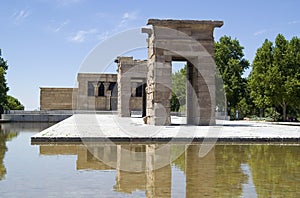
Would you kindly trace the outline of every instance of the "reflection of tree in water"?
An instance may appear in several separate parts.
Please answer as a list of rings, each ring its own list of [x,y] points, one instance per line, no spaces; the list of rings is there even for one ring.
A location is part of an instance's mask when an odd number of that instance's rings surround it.
[[[253,181],[256,187],[256,191],[259,197],[280,197],[284,195],[284,197],[300,197],[299,187],[300,169],[300,146],[291,146],[269,145],[262,145],[260,146],[251,146],[250,151],[251,157],[249,161],[249,164],[251,168],[253,177]]]
[[[198,174],[195,178],[193,182],[196,190],[200,188],[205,183],[209,184],[208,188],[213,188],[214,190],[211,195],[214,197],[242,197],[243,188],[242,190],[243,184],[247,183],[249,178],[243,171],[240,164],[248,164],[251,170],[252,177],[256,192],[258,197],[300,197],[300,193],[297,189],[299,188],[300,168],[300,146],[260,145],[216,145],[214,148],[214,158],[209,159],[216,162],[212,163],[207,163],[211,161],[206,161],[205,167],[200,165],[204,161],[196,156],[199,149],[192,149],[194,145],[187,150],[188,154],[184,153],[175,160],[174,159],[173,164],[185,173],[187,177],[193,177],[193,175]],[[200,177],[202,172],[208,172],[212,177]],[[178,149],[173,145],[171,153],[174,155]],[[192,181],[187,178],[187,182]],[[189,167],[185,166],[189,163]],[[213,166],[210,168],[206,167],[208,166]],[[190,169],[196,169],[191,171]]]
[[[199,158],[198,154],[200,146],[192,145],[187,149],[187,153],[183,153],[175,160],[172,163],[186,174],[189,173],[187,176],[187,186],[194,186],[194,188],[191,188],[190,192],[197,191],[197,190],[203,194],[205,192],[216,197],[240,197],[242,194],[242,184],[246,183],[248,178],[243,172],[241,168],[241,164],[248,162],[248,156],[249,146],[245,145],[241,146],[237,145],[216,145],[212,151],[204,158]],[[176,148],[183,145],[174,145],[170,153],[174,155],[178,154],[177,151],[181,151],[183,148]],[[186,167],[187,164],[190,164],[190,167]],[[201,187],[206,189],[199,189]],[[209,190],[209,188],[213,189],[215,190]]]
[[[172,164],[176,166],[178,168],[185,173],[185,152],[183,152],[185,147],[185,145],[172,145],[171,148],[171,159],[173,159]]]
[[[0,179],[1,181],[4,177],[6,173],[6,170],[3,162],[6,151],[7,151],[6,142],[11,140],[19,134],[14,132],[7,133],[3,132],[0,127]]]
[[[248,179],[247,175],[244,174],[241,168],[241,163],[247,163],[249,146],[245,145],[216,145],[215,149],[216,163],[216,176],[217,174],[216,183],[216,187],[217,191],[216,193],[217,197],[240,197],[242,194],[242,184],[246,183]]]

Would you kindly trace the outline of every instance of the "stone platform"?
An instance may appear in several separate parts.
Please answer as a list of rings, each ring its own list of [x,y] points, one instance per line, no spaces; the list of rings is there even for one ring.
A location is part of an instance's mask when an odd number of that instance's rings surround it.
[[[49,142],[71,142],[94,141],[132,142],[183,142],[198,141],[219,142],[262,143],[295,143],[300,144],[300,126],[281,125],[280,123],[271,123],[244,121],[224,121],[218,120],[216,126],[191,126],[183,124],[185,117],[180,117],[172,116],[172,121],[173,125],[169,126],[154,126],[143,124],[142,118],[135,117],[127,118],[121,118],[116,115],[109,114],[104,115],[100,114],[76,114],[63,121],[31,137],[32,143]]]

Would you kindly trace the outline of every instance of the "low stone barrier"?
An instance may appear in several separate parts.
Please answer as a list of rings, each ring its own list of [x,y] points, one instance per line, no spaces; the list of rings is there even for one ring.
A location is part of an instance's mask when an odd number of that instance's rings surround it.
[[[71,111],[8,111],[4,113],[6,114],[2,114],[2,119],[7,120],[8,120],[11,122],[59,122],[73,115],[73,112]]]
[[[59,122],[73,115],[74,114],[115,114],[118,112],[114,111],[98,111],[78,110],[50,110],[32,111],[12,110],[8,111],[5,111],[2,115],[2,120],[4,120],[12,122]]]

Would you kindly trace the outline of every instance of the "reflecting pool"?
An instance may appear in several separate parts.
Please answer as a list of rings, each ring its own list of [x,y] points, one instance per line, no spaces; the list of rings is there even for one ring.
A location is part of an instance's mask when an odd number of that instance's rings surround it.
[[[144,144],[136,143],[132,144],[104,143],[91,142],[83,144],[76,144],[68,143],[31,145],[30,137],[50,125],[46,124],[28,124],[2,124],[0,134],[0,197],[300,197],[300,149],[300,145],[239,145],[233,144],[217,145],[204,157],[199,157],[200,144],[187,145],[183,144]]]

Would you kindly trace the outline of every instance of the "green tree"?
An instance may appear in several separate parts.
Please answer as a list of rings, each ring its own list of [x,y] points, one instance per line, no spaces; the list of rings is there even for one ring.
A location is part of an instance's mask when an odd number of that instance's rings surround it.
[[[239,41],[228,36],[222,36],[219,41],[215,43],[215,62],[224,82],[224,89],[226,94],[227,102],[227,106],[231,112],[231,115],[234,115],[235,110],[237,110],[239,102],[245,97],[246,81],[242,76],[244,72],[249,66],[249,61],[245,59],[243,51],[244,47],[240,45]]]
[[[279,34],[276,38],[275,42],[274,53],[274,59],[273,66],[271,71],[273,82],[272,96],[273,106],[280,106],[282,110],[282,115],[283,121],[286,121],[287,115],[287,110],[288,106],[291,108],[295,108],[299,99],[300,83],[299,74],[300,76],[300,63],[299,59],[300,55],[300,43],[299,38],[294,38],[289,42],[283,35]]]
[[[9,89],[7,85],[5,75],[6,75],[6,71],[8,68],[7,62],[1,57],[1,48],[0,50],[0,106],[4,107],[7,103],[7,93]]]
[[[283,75],[285,93],[287,93],[286,100],[287,104],[284,110],[284,107],[281,102],[280,106],[282,107],[283,113],[283,119],[286,120],[288,106],[291,111],[298,109],[299,109],[299,101],[298,103],[300,96],[300,39],[297,37],[293,37],[290,41],[288,45],[286,54],[287,64],[287,68],[282,71]]]
[[[299,106],[298,101],[300,97],[300,39],[296,37],[292,38],[291,41],[286,40],[284,36],[279,33],[275,40],[275,47],[271,42],[267,40],[263,43],[262,47],[257,50],[253,63],[253,68],[248,80],[248,85],[250,89],[250,95],[255,105],[262,110],[263,114],[266,109],[270,110],[271,107],[273,113],[277,118],[276,109],[282,109],[282,119],[285,121],[287,117],[287,111],[289,108],[291,112],[296,112],[296,110]]]
[[[171,106],[171,110],[174,111],[178,111],[184,107],[186,103],[186,64],[183,68],[176,72],[172,74],[172,91]]]
[[[261,117],[264,116],[264,112],[267,107],[271,105],[271,96],[270,89],[272,85],[272,82],[270,82],[269,74],[273,63],[273,46],[272,42],[271,42],[266,39],[263,44],[257,51],[254,59],[252,65],[252,70],[248,78],[248,86],[250,90],[250,96],[252,99],[255,106],[259,108]]]
[[[13,97],[9,95],[7,95],[7,105],[4,107],[8,110],[24,110],[24,107],[18,99]]]

